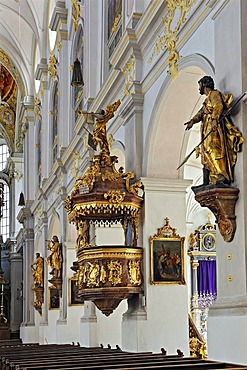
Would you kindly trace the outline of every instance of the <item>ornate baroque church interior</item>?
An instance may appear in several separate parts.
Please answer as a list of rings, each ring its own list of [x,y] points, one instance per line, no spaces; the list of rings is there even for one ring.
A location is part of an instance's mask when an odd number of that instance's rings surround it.
[[[246,150],[247,86],[247,1],[242,0],[0,0],[0,343],[15,341],[23,344],[62,345],[77,343],[82,347],[117,348],[131,352],[164,352],[229,363],[247,366],[247,270],[245,213],[247,206],[244,193],[247,188]]]

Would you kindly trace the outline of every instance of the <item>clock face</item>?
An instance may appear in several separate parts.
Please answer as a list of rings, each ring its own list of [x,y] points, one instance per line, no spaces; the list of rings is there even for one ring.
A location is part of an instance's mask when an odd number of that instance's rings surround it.
[[[215,248],[215,236],[213,234],[207,233],[209,234],[205,234],[203,238],[203,245],[204,249],[209,250],[207,251],[212,250]]]

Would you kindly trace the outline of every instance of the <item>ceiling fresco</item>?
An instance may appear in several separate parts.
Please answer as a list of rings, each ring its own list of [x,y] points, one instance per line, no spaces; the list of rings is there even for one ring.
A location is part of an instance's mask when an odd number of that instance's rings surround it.
[[[8,70],[0,63],[0,121],[5,131],[8,135],[12,142],[14,142],[15,136],[15,120],[17,101],[17,85],[14,78]]]

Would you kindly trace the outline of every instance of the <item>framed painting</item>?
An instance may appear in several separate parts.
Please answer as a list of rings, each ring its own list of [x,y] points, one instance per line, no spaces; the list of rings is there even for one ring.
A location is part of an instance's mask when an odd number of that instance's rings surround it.
[[[51,287],[49,287],[49,310],[59,309],[60,308],[60,304],[59,293],[58,289],[53,286]]]
[[[69,286],[68,292],[69,294],[69,306],[79,305],[83,305],[84,303],[84,301],[80,298],[78,298],[77,294],[78,290],[77,283],[77,279],[73,278],[71,278],[68,280]]]
[[[167,218],[164,220],[166,221],[165,226],[159,229],[156,235],[150,237],[150,260],[151,264],[150,268],[151,274],[150,279],[150,283],[154,285],[157,284],[185,284],[184,275],[184,237],[180,237],[176,232],[176,229],[172,228],[169,223],[169,219]]]

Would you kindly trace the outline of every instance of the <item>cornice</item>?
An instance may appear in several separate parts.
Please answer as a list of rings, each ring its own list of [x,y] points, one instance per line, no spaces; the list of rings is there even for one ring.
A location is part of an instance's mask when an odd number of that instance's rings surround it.
[[[35,79],[37,80],[41,80],[44,74],[46,77],[48,73],[48,67],[47,60],[44,58],[42,58],[40,62],[37,66],[35,73]]]
[[[130,94],[130,96],[126,97],[126,99],[125,104],[119,109],[121,109],[119,113],[120,117],[124,119],[124,121],[128,121],[132,115],[138,112],[142,112],[143,111],[143,107],[144,97],[141,93],[137,94]],[[140,88],[140,83],[139,86]],[[140,90],[141,92],[141,87]]]
[[[32,214],[30,208],[24,207],[22,207],[19,212],[17,216],[17,221],[18,219],[19,223],[24,224],[26,220],[27,220],[32,217]]]
[[[55,5],[59,5],[55,7],[53,12],[49,26],[50,29],[57,32],[63,23],[67,23],[68,11],[69,10],[65,8],[65,2],[61,1],[60,1]]]
[[[156,193],[160,192],[179,193],[186,192],[187,188],[192,184],[192,180],[180,180],[182,179],[176,180],[172,179],[152,178],[142,177],[141,180],[144,186],[144,191],[147,192],[156,192]]]

